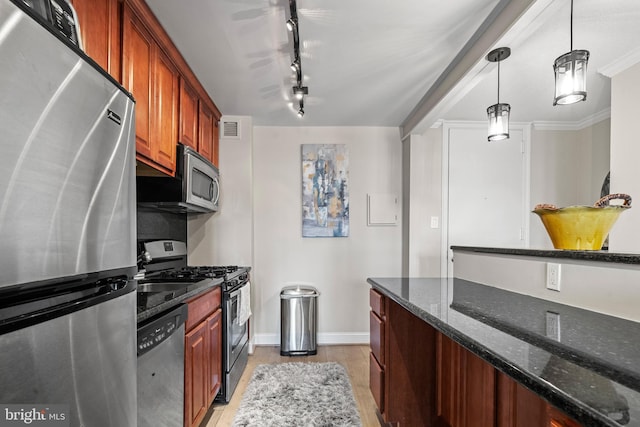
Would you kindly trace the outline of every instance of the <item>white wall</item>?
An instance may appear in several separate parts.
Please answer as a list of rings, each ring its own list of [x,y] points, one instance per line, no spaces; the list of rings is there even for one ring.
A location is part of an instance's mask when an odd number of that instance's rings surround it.
[[[442,128],[434,128],[428,130],[422,135],[412,135],[404,141],[409,158],[406,164],[404,173],[408,175],[405,181],[410,189],[408,198],[405,202],[405,207],[408,211],[409,230],[405,237],[405,244],[408,248],[407,270],[406,274],[410,277],[441,277],[441,240],[442,230],[441,226],[442,200]],[[438,228],[431,228],[431,217],[436,217],[438,222]]]
[[[560,207],[576,205],[591,205],[600,198],[600,188],[609,169],[609,145],[610,120],[606,119],[591,126],[578,130],[533,130],[531,148],[531,208],[540,203],[550,203]],[[530,248],[554,248],[540,220],[535,214],[531,214]]]
[[[537,203],[553,203],[560,207],[578,204],[593,204],[599,197],[601,185],[609,168],[609,145],[610,120],[606,119],[595,124],[578,130],[533,130],[531,134],[530,195],[531,210]],[[430,129],[422,135],[412,135],[403,142],[405,154],[405,217],[408,222],[405,234],[404,253],[405,273],[414,277],[438,276],[440,271],[435,262],[440,259],[442,229],[431,229],[429,224],[431,216],[441,216],[443,188],[440,175],[442,156],[442,128]],[[534,213],[530,213],[530,248],[554,248],[541,222]],[[443,217],[439,217],[440,227],[444,226]]]
[[[219,166],[221,191],[220,200],[220,208],[218,213],[189,216],[187,224],[188,242],[188,265],[234,265],[253,266],[252,175],[251,150],[252,146],[252,123],[250,117],[238,117],[224,116],[222,120],[229,119],[238,120],[241,139],[221,138],[219,149]]]
[[[640,298],[640,287],[636,285],[640,279],[640,266],[633,265],[525,256],[515,256],[455,251],[454,277],[472,281],[543,299],[590,310],[634,321],[640,321],[640,313],[636,303]],[[561,292],[546,289],[546,271],[548,262],[561,264]]]
[[[402,148],[398,128],[360,127],[255,127],[253,136],[254,246],[254,325],[256,344],[279,344],[280,320],[280,290],[286,282],[306,282],[314,284],[321,294],[318,300],[318,343],[369,342],[369,305],[367,277],[388,277],[401,275],[401,223],[395,226],[367,226],[367,193],[394,193],[400,197],[402,192],[401,174]],[[350,236],[345,238],[301,238],[301,144],[347,144],[349,153]]]
[[[626,193],[639,200],[640,196],[640,169],[639,165],[640,153],[640,144],[638,140],[638,121],[640,117],[640,83],[640,64],[637,64],[614,76],[612,80],[611,109],[611,193],[617,192]],[[637,206],[622,214],[610,233],[610,250],[617,252],[640,252],[640,212]]]

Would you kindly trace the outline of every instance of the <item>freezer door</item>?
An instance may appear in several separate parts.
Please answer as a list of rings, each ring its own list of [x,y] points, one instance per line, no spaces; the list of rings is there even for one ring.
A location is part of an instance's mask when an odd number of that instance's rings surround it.
[[[135,266],[135,155],[134,102],[123,90],[77,51],[68,46],[10,1],[0,0],[0,177],[0,287]]]
[[[4,406],[18,404],[26,411],[33,407],[40,411],[41,405],[53,405],[57,408],[62,408],[72,427],[136,427],[136,341],[135,292],[129,292],[124,295],[70,314],[5,334],[0,336],[0,409],[5,413]]]

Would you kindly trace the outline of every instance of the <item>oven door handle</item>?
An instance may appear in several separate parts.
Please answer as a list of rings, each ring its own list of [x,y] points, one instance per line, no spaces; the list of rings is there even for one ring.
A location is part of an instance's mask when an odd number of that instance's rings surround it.
[[[233,298],[240,294],[240,289],[246,285],[246,281],[245,283],[231,291],[227,294],[229,299]]]

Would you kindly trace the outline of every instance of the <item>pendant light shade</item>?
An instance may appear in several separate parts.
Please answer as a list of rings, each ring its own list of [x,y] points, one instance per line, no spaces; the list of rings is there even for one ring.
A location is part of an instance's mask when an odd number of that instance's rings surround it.
[[[571,0],[570,31],[570,52],[560,56],[555,61],[553,66],[555,78],[555,93],[553,105],[567,105],[586,100],[587,94],[586,87],[587,67],[589,56],[589,51],[585,50],[573,50],[573,0]]]
[[[498,80],[497,103],[487,108],[488,124],[488,142],[503,140],[509,138],[509,129],[510,105],[505,103],[500,103],[499,94],[500,96],[500,62],[510,56],[511,50],[507,47],[503,47],[492,50],[488,55],[486,59],[491,62],[498,62]]]
[[[586,88],[586,81],[587,65],[589,57],[589,51],[585,50],[574,50],[557,58],[554,63],[555,85],[555,95],[553,105],[567,105],[586,100],[587,95]]]
[[[487,108],[488,122],[488,141],[497,141],[509,138],[509,127],[510,105],[505,103],[498,103]]]

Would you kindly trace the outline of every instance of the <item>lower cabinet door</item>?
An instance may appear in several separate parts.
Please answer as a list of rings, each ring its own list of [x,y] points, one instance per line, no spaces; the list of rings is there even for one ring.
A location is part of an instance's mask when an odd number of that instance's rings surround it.
[[[219,309],[207,319],[207,344],[209,352],[208,363],[208,405],[212,402],[220,390],[222,377],[222,310]]]
[[[199,324],[186,334],[185,339],[185,375],[184,388],[185,406],[184,423],[185,427],[197,426],[202,420],[208,409],[209,403],[208,397],[209,393],[207,382],[208,359],[209,351],[207,347],[208,342],[207,335],[207,323],[206,321]]]
[[[502,372],[498,372],[497,381],[497,394],[496,398],[497,414],[497,427],[543,427],[546,425],[547,415],[546,409],[547,405],[545,401],[534,393],[522,386]]]
[[[437,388],[436,425],[450,427],[492,427],[496,425],[495,403],[496,399],[496,370],[490,365],[444,335],[438,332],[436,361],[437,367]]]
[[[380,413],[383,414],[385,409],[384,406],[384,371],[374,356],[375,355],[370,351],[370,389]]]
[[[384,355],[385,340],[384,329],[384,322],[372,311],[370,311],[370,346],[371,350],[381,366],[384,366],[385,362]]]
[[[547,405],[548,417],[548,427],[581,427],[581,424],[580,424],[559,410],[552,406]]]

